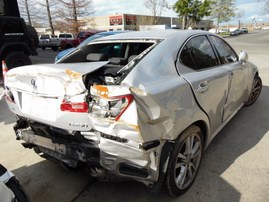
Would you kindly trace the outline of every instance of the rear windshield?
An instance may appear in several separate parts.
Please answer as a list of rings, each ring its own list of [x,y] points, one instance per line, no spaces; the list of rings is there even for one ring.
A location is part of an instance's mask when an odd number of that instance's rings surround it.
[[[59,38],[72,38],[72,35],[70,34],[59,34]]]
[[[79,49],[62,60],[61,62],[65,63],[82,62],[103,61],[110,61],[111,58],[119,58],[123,60],[127,64],[128,61],[130,57],[134,58],[133,57],[138,55],[150,47],[155,43],[152,42],[115,42],[111,43],[99,43],[87,45],[85,45],[79,48]],[[93,56],[95,53],[95,57]]]
[[[49,39],[51,37],[48,35],[42,35],[41,34],[40,39]]]

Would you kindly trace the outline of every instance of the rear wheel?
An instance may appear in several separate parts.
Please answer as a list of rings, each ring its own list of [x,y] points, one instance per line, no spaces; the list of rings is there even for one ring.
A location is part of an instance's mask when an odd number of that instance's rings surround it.
[[[8,69],[13,69],[11,68],[27,65],[31,65],[32,63],[29,57],[29,55],[28,57],[25,53],[19,52],[13,52],[9,54],[8,54],[5,59]]]
[[[260,77],[259,76],[255,76],[253,81],[252,88],[249,98],[248,98],[247,102],[245,102],[244,106],[249,106],[255,103],[255,102],[258,98],[261,92],[262,88],[262,81]]]
[[[178,196],[186,192],[190,188],[194,181],[196,177],[200,164],[203,152],[203,138],[202,133],[200,128],[194,125],[192,125],[185,130],[176,141],[176,143],[172,151],[167,171],[166,186],[170,195],[173,196]]]

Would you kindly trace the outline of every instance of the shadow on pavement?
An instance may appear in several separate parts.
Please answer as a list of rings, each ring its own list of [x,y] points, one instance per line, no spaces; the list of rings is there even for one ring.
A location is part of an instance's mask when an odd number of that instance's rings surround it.
[[[66,170],[58,164],[47,160],[44,160],[40,162],[29,166],[24,166],[19,168],[12,171],[18,178],[33,202],[37,201],[40,202],[60,202],[58,201],[66,202],[70,201],[74,198],[76,198],[79,193],[91,184],[94,180],[90,178],[86,171],[82,170],[74,171],[70,171]]]
[[[8,109],[5,99],[3,98],[4,99],[0,100],[0,124],[3,123],[6,125],[8,125],[14,123],[15,123],[16,119],[14,114]],[[2,93],[2,89],[0,89],[1,90],[0,92],[0,96]]]
[[[247,107],[240,110],[240,111],[215,138],[207,149],[203,158],[202,164],[196,180],[190,190],[185,194],[178,198],[170,198],[166,193],[156,194],[152,193],[142,184],[135,182],[104,182],[98,181],[88,184],[91,181],[87,173],[82,171],[76,172],[67,172],[52,162],[46,160],[28,167],[22,167],[13,171],[19,178],[33,201],[74,201],[78,202],[89,201],[109,201],[111,202],[128,201],[196,201],[205,202],[212,201],[216,202],[221,201],[231,201],[235,202],[240,201],[241,193],[232,185],[227,182],[223,176],[239,157],[256,146],[269,129],[267,120],[269,120],[269,114],[263,111],[269,108],[269,87],[263,85],[263,90],[261,96],[253,106]],[[244,172],[248,174],[247,168]],[[74,197],[79,194],[79,197]]]

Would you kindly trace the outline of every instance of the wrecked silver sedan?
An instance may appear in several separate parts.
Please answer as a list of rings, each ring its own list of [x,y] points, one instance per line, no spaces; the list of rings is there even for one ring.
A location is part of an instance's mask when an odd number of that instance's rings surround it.
[[[27,148],[33,148],[35,152],[47,158],[56,160],[70,167],[87,166],[92,176],[97,178],[108,179],[119,177],[139,181],[156,191],[160,190],[163,184],[167,186],[169,193],[173,196],[177,196],[187,191],[194,181],[200,165],[203,152],[213,138],[236,113],[241,107],[253,104],[257,99],[261,91],[262,83],[256,66],[249,62],[247,54],[243,52],[238,56],[234,50],[221,38],[214,34],[202,31],[187,31],[167,30],[169,31],[133,32],[111,36],[99,39],[77,49],[71,54],[63,58],[56,64],[35,65],[21,67],[8,71],[5,82],[6,89],[5,94],[8,105],[18,118],[17,123],[14,127],[17,139],[24,141],[23,146]]]

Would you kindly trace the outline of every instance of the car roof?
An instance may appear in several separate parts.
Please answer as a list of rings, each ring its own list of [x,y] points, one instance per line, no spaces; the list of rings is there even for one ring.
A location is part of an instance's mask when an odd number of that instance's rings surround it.
[[[170,29],[172,30],[167,30],[149,31],[137,31],[129,32],[118,34],[108,36],[108,37],[96,39],[95,41],[112,40],[126,40],[131,39],[129,40],[136,39],[160,39],[160,40],[171,37],[171,36],[180,35],[185,37],[183,38],[186,38],[193,35],[203,33],[208,33],[208,32],[200,30],[174,30]]]
[[[105,36],[110,35],[122,33],[125,33],[129,31],[109,31],[107,32],[100,32],[94,35],[96,35]]]

